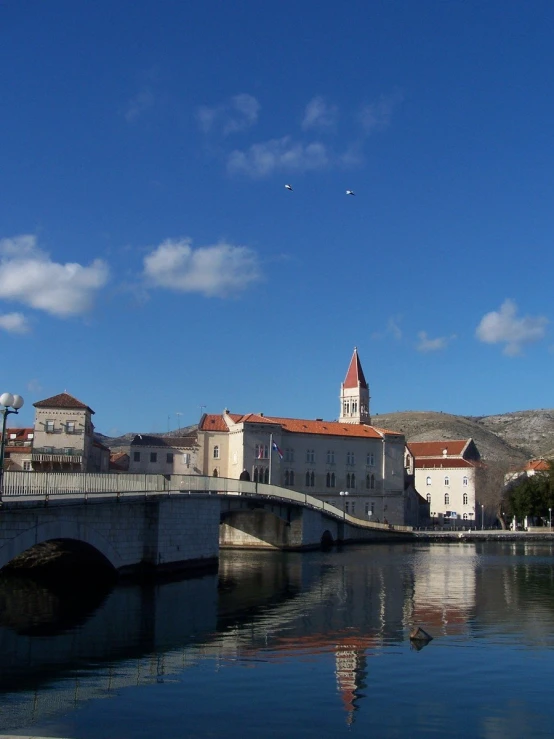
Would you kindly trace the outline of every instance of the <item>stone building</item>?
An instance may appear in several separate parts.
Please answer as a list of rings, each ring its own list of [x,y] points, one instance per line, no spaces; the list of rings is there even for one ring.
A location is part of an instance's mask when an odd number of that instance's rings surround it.
[[[91,419],[94,412],[91,408],[68,393],[65,392],[35,403],[35,418],[32,454],[32,466],[34,471],[63,471],[78,472],[97,471],[97,458],[93,456],[94,426]]]
[[[203,414],[198,427],[198,460],[202,474],[237,479],[246,471],[253,482],[273,484],[318,497],[356,516],[379,522],[405,524],[407,515],[406,495],[412,495],[415,516],[417,493],[405,491],[404,463],[405,441],[403,434],[371,425],[369,388],[364,375],[357,350],[355,348],[345,378],[341,385],[339,420],[331,421],[276,417],[262,414],[236,414],[226,409],[222,414]]]
[[[131,443],[130,448],[128,472],[133,473],[164,474],[186,475],[201,474],[197,464],[197,455],[198,449],[196,431],[185,436],[164,437],[144,434],[137,434]]]
[[[414,457],[415,469],[415,487],[427,500],[430,505],[431,521],[437,524],[462,525],[473,527],[478,519],[476,507],[476,494],[477,472],[481,466],[479,453],[472,438],[459,440],[411,442],[407,445]]]
[[[4,466],[5,470],[18,471],[32,471],[32,449],[34,432],[34,428],[7,428],[5,437]]]

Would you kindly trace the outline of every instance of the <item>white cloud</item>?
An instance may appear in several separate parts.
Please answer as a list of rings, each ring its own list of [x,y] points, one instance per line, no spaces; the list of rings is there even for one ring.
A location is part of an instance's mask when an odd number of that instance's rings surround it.
[[[453,340],[456,338],[456,334],[449,337],[439,337],[431,339],[424,330],[418,333],[419,342],[417,346],[417,351],[424,353],[442,350]]]
[[[330,130],[335,127],[338,115],[338,106],[330,105],[320,96],[316,96],[307,104],[302,122],[302,128],[305,130],[313,129],[322,130]]]
[[[291,137],[287,136],[280,139],[276,139],[253,145],[247,150],[235,150],[229,155],[227,165],[229,172],[245,174],[255,178],[267,176],[276,171],[292,173],[320,170],[328,166],[330,162],[330,156],[325,146],[318,142],[306,144],[292,142]]]
[[[101,259],[96,259],[87,267],[74,263],[61,264],[52,261],[49,255],[37,247],[35,235],[23,235],[11,238],[0,239],[0,299],[14,301],[62,318],[87,312],[92,306],[96,292],[106,284],[109,274],[108,266]]]
[[[17,313],[0,314],[0,329],[4,330],[11,333],[27,333],[30,329],[27,318],[23,314],[15,312]]]
[[[214,296],[225,297],[245,289],[249,284],[261,279],[258,258],[255,252],[248,248],[224,243],[192,249],[191,239],[184,238],[179,240],[166,240],[144,258],[144,274],[152,285],[159,287],[164,287],[183,292],[195,292],[210,297]]]
[[[387,321],[386,327],[383,331],[379,332],[375,332],[371,335],[373,339],[382,339],[388,336],[392,336],[395,340],[400,341],[404,335],[400,326],[401,316],[391,316]]]
[[[483,316],[476,330],[476,335],[479,340],[486,343],[505,343],[503,353],[510,356],[521,354],[523,344],[533,343],[543,339],[549,322],[545,316],[527,317],[517,318],[517,306],[513,300],[506,299],[498,311],[492,311]]]
[[[206,133],[218,132],[225,136],[246,130],[257,123],[260,105],[256,98],[244,92],[233,97],[227,102],[213,107],[205,106],[199,107],[197,111],[197,120],[201,129]]]
[[[147,87],[143,89],[136,95],[128,101],[125,109],[124,116],[127,122],[131,123],[138,119],[142,114],[154,105],[154,95],[151,89]]]
[[[382,130],[388,126],[393,112],[396,106],[402,102],[403,96],[400,92],[396,92],[389,95],[383,96],[376,102],[363,106],[360,113],[360,122],[366,134],[370,134],[376,130]]]

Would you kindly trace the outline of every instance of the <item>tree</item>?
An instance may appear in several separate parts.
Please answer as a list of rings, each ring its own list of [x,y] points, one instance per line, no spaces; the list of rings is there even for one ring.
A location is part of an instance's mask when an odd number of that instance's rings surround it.
[[[537,472],[531,476],[524,475],[516,480],[507,490],[506,499],[507,506],[512,515],[519,519],[529,516],[545,519],[550,518],[550,511],[554,506],[554,462],[549,460],[547,470]]]

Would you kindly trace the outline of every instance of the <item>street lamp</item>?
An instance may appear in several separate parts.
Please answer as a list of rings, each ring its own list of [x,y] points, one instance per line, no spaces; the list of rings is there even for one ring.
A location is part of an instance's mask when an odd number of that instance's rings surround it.
[[[482,530],[484,530],[484,504],[481,504],[482,514]]]
[[[4,484],[4,465],[5,443],[5,439],[7,416],[10,414],[18,414],[19,410],[24,404],[24,399],[18,395],[13,395],[7,392],[0,395],[0,412],[3,416],[1,437],[0,438],[0,505],[2,501]]]
[[[549,528],[552,529],[552,509],[553,508],[549,507]]]
[[[339,494],[341,496],[348,496],[349,493],[346,491],[340,491]],[[346,503],[345,501],[343,508],[343,516],[345,519],[346,507]]]

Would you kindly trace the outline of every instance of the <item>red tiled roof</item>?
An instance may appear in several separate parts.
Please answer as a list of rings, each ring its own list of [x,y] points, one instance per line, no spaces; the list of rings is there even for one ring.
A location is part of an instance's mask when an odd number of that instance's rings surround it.
[[[417,442],[409,442],[408,446],[415,458],[428,457],[436,457],[443,456],[443,450],[447,449],[447,456],[461,456],[470,439],[463,439],[461,440],[431,441]]]
[[[264,416],[257,414],[238,415],[228,413],[235,423],[266,424],[280,426],[284,432],[336,436],[375,438],[379,439],[385,436],[403,436],[400,432],[381,429],[365,424],[347,424],[334,421],[311,420]],[[222,416],[206,414],[201,423],[200,430],[225,432],[229,429]]]
[[[6,428],[6,442],[14,439],[10,439],[11,435],[15,434],[15,440],[20,441],[24,441],[28,440],[28,434],[34,434],[34,427],[28,428]]]
[[[345,388],[358,388],[358,386],[367,389],[367,384],[361,365],[357,351],[355,347],[350,364],[343,384]]]
[[[37,408],[50,408],[73,409],[84,409],[89,410],[92,415],[94,412],[91,408],[68,393],[64,392],[33,404]]]
[[[420,459],[416,457],[415,462],[415,467],[418,469],[432,469],[441,468],[445,469],[464,468],[473,468],[479,466],[479,464],[462,458],[445,457],[441,456],[440,457]]]
[[[526,465],[524,469],[526,470],[543,471],[549,471],[549,466],[547,461],[543,459],[536,459],[534,460],[530,460]]]

